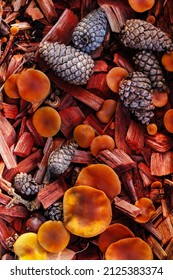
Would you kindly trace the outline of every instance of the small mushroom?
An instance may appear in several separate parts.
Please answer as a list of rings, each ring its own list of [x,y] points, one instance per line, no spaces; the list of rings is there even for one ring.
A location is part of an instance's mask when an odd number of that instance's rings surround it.
[[[18,90],[17,84],[17,80],[20,75],[21,74],[13,74],[9,76],[6,80],[4,84],[4,88],[6,95],[10,97],[10,98],[14,98],[15,99],[20,98],[20,96]]]
[[[163,91],[164,92],[157,91],[159,90],[154,90],[152,93],[152,102],[155,107],[163,107],[167,104],[168,100],[168,93]]]
[[[45,107],[39,107],[41,108],[37,109],[33,115],[33,124],[39,134],[44,137],[51,137],[55,135],[59,132],[61,125],[61,118],[58,112],[53,108],[48,106],[43,106]]]
[[[76,185],[85,185],[90,186],[103,191],[111,201],[120,193],[121,189],[121,184],[118,176],[114,170],[110,167],[104,164],[92,164],[88,166],[83,168],[79,174],[77,178],[75,186]]]
[[[128,0],[128,2],[131,7],[135,12],[142,13],[149,10],[150,9],[154,6],[155,2],[155,0],[141,0],[143,1],[139,0]]]
[[[30,68],[20,74],[17,80],[17,85],[19,93],[20,96],[25,100],[29,102],[39,102],[45,99],[48,95],[50,91],[50,81],[49,79],[42,71],[34,69],[35,68]]]
[[[148,134],[151,135],[156,135],[156,134],[158,130],[158,128],[156,124],[155,123],[151,123],[146,126]]]
[[[127,238],[134,237],[134,235],[132,231],[129,228],[122,224],[118,223],[110,225],[109,225],[105,231],[99,235],[98,240],[98,245],[103,254],[106,250],[110,244],[117,241],[121,239]]]
[[[117,103],[115,100],[111,99],[108,99],[104,101],[100,110],[96,112],[97,117],[100,121],[104,123],[108,123],[111,119],[113,116],[114,115]]]
[[[140,215],[139,214],[135,220],[136,222],[141,223],[145,223],[151,219],[151,218],[155,213],[155,208],[151,199],[143,197],[144,198],[142,198],[135,202],[135,206],[141,209],[142,213]]]
[[[70,234],[65,227],[61,221],[54,221],[50,220],[45,222],[39,227],[38,234],[38,241],[41,247],[45,249],[48,252],[53,253],[57,253],[65,249],[67,246],[69,242],[70,238]]]
[[[167,71],[172,72],[173,72],[173,51],[169,53],[166,53],[163,55],[161,60],[162,64]]]
[[[64,195],[63,204],[64,223],[67,229],[72,233],[78,236],[88,238],[93,237],[99,234],[105,230],[110,223],[112,218],[112,213],[111,204],[109,200],[103,191],[87,186],[76,186],[67,190]]]
[[[21,234],[15,242],[13,246],[14,250],[14,253],[18,256],[19,260],[43,260],[47,259],[47,253],[40,245],[37,238],[37,234],[32,232],[27,232],[29,233],[25,233]]]
[[[98,135],[100,136],[96,136],[92,141],[90,145],[90,150],[93,156],[97,156],[97,154],[101,151],[106,149],[113,150],[115,147],[115,142],[111,136],[107,135]]]
[[[115,67],[111,69],[108,73],[106,79],[108,87],[114,92],[117,93],[119,92],[119,85],[120,81],[128,75],[128,74],[127,70],[121,67]]]
[[[153,260],[153,254],[151,249],[149,245],[139,237],[135,237],[131,238],[125,238],[118,241],[114,242],[111,244],[110,244],[105,253],[105,259],[108,260]]]
[[[173,120],[172,122],[173,118],[173,109],[169,109],[165,114],[163,120],[163,122],[165,127],[168,132],[173,133]]]
[[[74,138],[79,146],[83,148],[88,148],[90,145],[95,136],[95,132],[93,128],[90,125],[86,124],[81,124],[77,126],[76,126],[74,130],[73,137],[74,135]]]

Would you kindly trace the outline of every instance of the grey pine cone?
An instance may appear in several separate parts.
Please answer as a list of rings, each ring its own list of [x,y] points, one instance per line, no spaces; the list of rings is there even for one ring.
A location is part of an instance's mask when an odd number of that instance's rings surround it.
[[[100,8],[97,9],[91,12],[78,23],[72,35],[72,41],[74,45],[75,48],[79,49],[84,52],[88,53],[95,50],[96,49],[101,45],[104,39],[106,32],[107,24],[107,20],[105,12]]]
[[[142,72],[150,79],[151,83],[153,89],[157,89],[160,91],[164,90],[167,88],[166,85],[165,79],[164,79],[162,70],[160,66],[156,56],[152,51],[147,51],[143,50],[139,52],[138,52],[133,58],[136,68],[137,71],[141,71]]]
[[[90,55],[87,54],[77,50],[71,46],[67,46],[63,44],[47,42],[45,42],[40,44],[39,49],[40,56],[45,60],[52,70],[56,72],[56,74],[60,77],[65,81],[69,83],[77,85],[82,84],[86,84],[89,78],[93,72],[94,62]]]
[[[31,174],[28,174],[20,172],[14,177],[14,181],[13,184],[16,191],[21,194],[27,196],[32,196],[37,194],[41,187],[41,185],[38,185],[33,178]]]
[[[121,81],[119,87],[119,92],[120,98],[123,102],[125,106],[129,108],[129,109],[137,118],[140,121],[144,124],[149,124],[150,120],[154,116],[154,112],[153,111],[155,107],[152,103],[152,93],[151,95],[152,90],[151,83],[147,76],[142,73],[143,72],[132,72]]]
[[[63,214],[63,204],[60,200],[58,203],[58,201],[54,203],[47,208],[44,213],[45,217],[46,217],[51,220],[62,220]]]
[[[69,166],[74,156],[77,145],[76,143],[70,143],[69,145],[65,145],[60,148],[59,150],[55,150],[50,154],[48,162],[48,171],[55,175],[59,175],[65,172],[65,171]]]
[[[141,50],[149,50],[161,52],[161,51],[165,51],[169,52],[173,50],[173,44],[171,40],[161,29],[156,27],[150,23],[147,22],[139,19],[129,19],[131,20],[127,20],[120,33],[120,39],[123,44],[127,47],[128,47]]]

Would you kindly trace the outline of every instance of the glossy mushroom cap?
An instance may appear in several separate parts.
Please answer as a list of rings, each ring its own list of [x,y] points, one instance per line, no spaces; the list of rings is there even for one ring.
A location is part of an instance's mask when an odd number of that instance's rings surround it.
[[[172,72],[173,72],[173,51],[169,53],[166,53],[163,55],[161,60],[162,64],[167,71]]]
[[[98,135],[100,136],[96,136],[92,141],[90,146],[90,150],[93,156],[97,156],[98,153],[103,150],[107,149],[111,150],[115,148],[115,142],[111,136],[107,135]]]
[[[105,253],[105,259],[108,260],[153,260],[153,254],[151,249],[149,245],[144,241],[141,238],[135,237],[131,238],[125,238],[111,244],[110,244]]]
[[[112,99],[108,99],[104,101],[100,110],[98,111],[97,111],[96,115],[99,120],[104,123],[108,123],[111,119],[113,116],[114,115],[117,104],[118,103],[114,100]]]
[[[20,96],[25,100],[29,102],[39,102],[45,99],[49,93],[50,91],[50,81],[49,79],[42,71],[34,69],[35,68],[30,68],[20,74],[17,80],[17,85],[19,93]]]
[[[155,2],[155,0],[128,0],[129,4],[133,10],[139,13],[142,13],[150,9],[154,6]]]
[[[43,260],[47,259],[47,253],[40,245],[37,238],[37,234],[32,232],[28,232],[28,233],[21,234],[17,240],[15,242],[13,246],[14,250],[14,253],[18,256],[19,260]]]
[[[112,213],[111,204],[104,192],[88,186],[77,186],[69,189],[65,192],[63,201],[63,205],[64,223],[67,229],[72,233],[78,236],[88,238],[93,237],[99,234],[105,230],[110,223],[112,218]]]
[[[110,225],[109,225],[105,231],[99,235],[98,240],[98,245],[103,254],[106,250],[110,244],[117,241],[121,239],[127,238],[134,237],[134,235],[132,231],[127,227],[119,223],[114,224]]]
[[[45,222],[39,227],[38,234],[38,241],[41,246],[42,247],[47,251],[52,253],[56,253],[61,251],[65,249],[67,246],[69,242],[70,238],[70,234],[65,227],[61,221],[54,221],[50,220]]]
[[[115,67],[111,69],[108,73],[106,79],[108,87],[114,92],[117,93],[119,92],[119,85],[120,81],[128,75],[128,74],[127,70],[121,67]]]
[[[92,164],[88,166],[83,168],[79,174],[75,185],[85,185],[90,186],[103,191],[111,201],[121,192],[121,184],[118,176],[114,170],[110,167],[104,164]]]
[[[73,135],[74,135],[74,138],[79,146],[83,148],[88,148],[90,145],[95,136],[95,132],[93,128],[90,125],[86,124],[81,124],[75,127]]]
[[[33,122],[34,126],[39,134],[44,137],[51,137],[55,135],[59,132],[61,125],[61,118],[59,114],[56,110],[51,107],[47,106],[43,106],[45,107],[39,107],[41,108],[37,109],[33,115]]]
[[[165,114],[163,120],[164,125],[167,131],[171,133],[173,133],[173,109],[169,109]]]
[[[13,74],[9,76],[6,80],[4,84],[4,88],[6,95],[10,97],[10,98],[14,98],[15,99],[20,98],[20,97],[17,85],[17,80],[20,75],[21,74]]]
[[[141,209],[142,213],[140,215],[139,214],[135,220],[136,222],[140,223],[144,223],[148,222],[155,213],[155,208],[151,199],[143,197],[145,198],[142,198],[135,202],[135,206]]]

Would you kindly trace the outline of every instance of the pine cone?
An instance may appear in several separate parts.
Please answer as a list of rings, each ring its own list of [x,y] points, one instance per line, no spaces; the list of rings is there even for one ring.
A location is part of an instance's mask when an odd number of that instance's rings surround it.
[[[73,159],[74,155],[77,145],[76,143],[70,143],[69,145],[65,145],[60,148],[62,149],[56,150],[55,150],[50,154],[48,162],[48,171],[55,175],[58,175],[64,173],[67,168],[68,168],[70,164],[72,159]]]
[[[41,185],[38,185],[33,178],[31,174],[28,174],[20,172],[14,178],[14,182],[13,182],[15,190],[22,195],[29,196],[33,196],[37,194],[41,187]]]
[[[74,47],[81,50],[82,51],[88,53],[95,50],[96,49],[100,46],[104,39],[106,33],[107,23],[106,15],[104,11],[100,8],[98,8],[98,9],[91,12],[78,23],[72,35],[72,42],[74,43]]]
[[[129,108],[129,109],[137,118],[139,120],[144,124],[149,124],[150,120],[154,115],[153,111],[155,107],[152,103],[152,95],[151,93],[152,89],[150,80],[141,72],[132,72],[120,82],[119,88],[119,92],[120,98],[123,102],[125,106]]]
[[[74,48],[70,46],[65,46],[67,45],[56,43],[45,42],[40,44],[39,51],[41,57],[45,60],[52,70],[56,72],[58,76],[62,78],[65,81],[69,83],[77,85],[82,84],[86,84],[89,78],[93,72],[94,62],[91,57],[89,55],[77,50]]]
[[[141,50],[151,50],[160,52],[163,51],[169,51],[169,52],[173,50],[173,44],[171,40],[161,29],[156,27],[150,23],[147,22],[139,19],[129,19],[131,20],[127,20],[125,25],[122,29],[120,33],[120,39],[123,44],[127,47],[128,47]]]
[[[63,203],[59,201],[58,203],[58,201],[54,203],[47,208],[44,213],[45,217],[46,217],[51,220],[62,220],[63,214]]]
[[[153,89],[157,89],[160,91],[162,91],[166,89],[167,88],[165,82],[165,80],[163,76],[162,70],[160,66],[156,56],[153,52],[143,50],[139,52],[133,57],[134,62],[136,66],[136,70],[142,72],[150,79],[151,83]]]

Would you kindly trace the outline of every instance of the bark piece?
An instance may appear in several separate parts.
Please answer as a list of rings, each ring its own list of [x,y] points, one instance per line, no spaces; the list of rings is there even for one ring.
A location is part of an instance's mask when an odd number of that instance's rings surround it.
[[[152,249],[154,254],[156,255],[159,260],[165,260],[167,258],[167,254],[159,243],[154,237],[150,235],[147,239],[147,242]]]
[[[163,153],[169,151],[173,146],[173,140],[167,135],[161,133],[157,133],[157,134],[153,136],[149,135],[145,135],[145,142],[146,146],[147,146],[154,150],[154,151]]]
[[[44,1],[40,0],[36,0],[36,1],[40,7],[43,13],[46,18],[50,23],[54,22],[57,18],[57,15],[54,4],[52,0],[48,0]]]
[[[29,213],[26,207],[20,205],[16,205],[9,208],[5,207],[7,206],[1,205],[0,206],[0,215],[6,215],[14,217],[26,218],[27,217]]]
[[[117,103],[117,104],[115,116],[115,142],[118,149],[121,149],[128,154],[131,154],[131,150],[126,141],[127,140],[125,140],[128,129],[130,122],[130,113],[128,109],[120,102]]]
[[[106,150],[100,151],[97,156],[97,159],[102,162],[103,162],[108,165],[120,174],[122,174],[122,173],[130,170],[137,166],[136,165],[136,164],[123,150],[119,149],[113,149],[112,151]]]
[[[35,1],[33,0],[32,0],[28,6],[25,12],[27,15],[31,17],[33,21],[42,19],[43,17],[44,19],[44,15],[43,14],[37,6]]]
[[[78,22],[78,18],[77,17],[71,10],[67,9],[65,9],[61,16],[58,20],[53,26],[50,30],[44,37],[42,41],[43,43],[44,41],[55,42],[64,43],[66,46],[71,40],[73,31]]]
[[[104,101],[105,100],[92,93],[79,86],[75,85],[68,84],[68,83],[61,80],[58,78],[57,80],[57,76],[53,73],[52,72],[48,75],[50,79],[51,80],[60,88],[75,98],[91,108],[96,111],[98,111],[101,107]]]
[[[94,68],[95,69],[93,69],[95,73],[98,72],[106,72],[107,74],[108,68],[108,64],[103,60],[97,60],[96,62],[95,60]]]
[[[11,169],[17,167],[17,164],[15,159],[9,148],[1,131],[0,132],[0,154],[2,157],[7,168],[7,169]]]
[[[87,83],[87,84],[86,88],[94,93],[99,96],[103,98],[107,98],[105,97],[109,96],[108,93],[109,90],[106,79],[107,74],[103,73],[94,73],[90,78]]]
[[[165,251],[167,255],[167,259],[169,260],[173,260],[173,237],[169,242],[166,248],[165,247]]]
[[[127,133],[126,137],[126,141],[129,146],[132,150],[136,152],[136,154],[140,153],[142,149],[144,146],[144,130],[142,125],[132,120],[131,119],[130,124]]]
[[[94,163],[94,158],[92,156],[91,152],[87,151],[80,150],[76,150],[75,153],[75,154],[71,162],[74,163],[82,164],[86,164],[88,165]]]
[[[40,190],[37,197],[39,202],[41,202],[41,203],[45,209],[47,208],[56,201],[62,197],[64,193],[67,188],[67,186],[63,178],[61,177],[55,181],[50,184],[45,186],[45,187]]]
[[[139,172],[143,181],[143,186],[146,187],[150,186],[155,180],[155,177],[151,175],[151,172],[148,166],[142,162],[141,162],[138,164]]]
[[[33,124],[31,119],[28,119],[26,122],[26,126],[30,132],[33,138],[35,143],[39,146],[41,146],[41,147],[45,145],[45,139],[41,136],[39,134],[36,130]]]
[[[68,139],[73,136],[72,135],[73,131],[76,126],[82,123],[85,118],[85,117],[83,113],[79,107],[70,107],[66,109],[59,112],[62,121],[60,129],[64,136]]]
[[[123,173],[121,179],[122,177],[122,180],[123,184],[133,203],[135,203],[138,199],[136,192],[134,183],[132,173],[131,171],[128,171]]]
[[[170,174],[173,173],[173,152],[171,151],[169,151],[165,153],[159,153],[153,152],[151,156],[151,167],[150,165],[151,173],[152,175],[161,176],[165,176]]]
[[[0,115],[0,130],[2,133],[5,139],[7,144],[9,147],[13,144],[15,143],[16,139],[16,133],[14,128],[8,120],[1,114]]]
[[[115,197],[114,199],[114,203],[115,207],[121,211],[126,215],[134,219],[138,217],[137,216],[141,214],[141,209],[130,203],[118,197]]]
[[[165,219],[164,219],[162,223],[161,223],[157,226],[157,230],[161,233],[162,237],[162,246],[163,246],[168,243],[173,236],[173,216],[171,215],[170,215]]]
[[[14,154],[21,157],[25,157],[29,156],[30,152],[31,153],[34,143],[34,141],[30,133],[28,132],[24,132],[19,139],[14,150]]]

